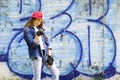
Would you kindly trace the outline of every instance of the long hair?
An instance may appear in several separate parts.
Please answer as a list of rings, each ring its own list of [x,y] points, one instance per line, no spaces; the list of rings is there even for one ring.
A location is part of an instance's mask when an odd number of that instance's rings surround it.
[[[32,26],[34,26],[33,23],[35,19],[36,18],[32,18],[25,24],[24,28]]]
[[[36,18],[32,18],[25,24],[24,28],[34,26],[34,24],[33,24],[35,20],[40,20]],[[42,25],[43,27],[43,20],[40,25],[36,26],[40,29],[41,27],[43,29]]]

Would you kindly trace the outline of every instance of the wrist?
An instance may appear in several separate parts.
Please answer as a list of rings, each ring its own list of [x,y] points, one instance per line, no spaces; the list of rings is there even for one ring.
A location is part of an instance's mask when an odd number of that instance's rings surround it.
[[[52,56],[52,53],[50,52],[47,53],[49,54],[47,55]]]

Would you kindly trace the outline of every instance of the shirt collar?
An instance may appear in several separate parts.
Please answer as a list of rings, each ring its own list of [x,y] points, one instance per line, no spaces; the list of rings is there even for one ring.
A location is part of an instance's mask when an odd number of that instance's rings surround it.
[[[37,27],[33,27],[37,33],[38,29]]]

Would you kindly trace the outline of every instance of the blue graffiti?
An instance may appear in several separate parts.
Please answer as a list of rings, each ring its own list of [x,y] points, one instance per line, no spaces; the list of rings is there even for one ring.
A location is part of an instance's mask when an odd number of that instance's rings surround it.
[[[22,0],[20,0],[20,8],[19,12],[21,15],[22,11]]]
[[[64,33],[68,33],[70,36],[74,36],[73,40],[74,39],[75,39],[76,37],[77,41],[76,43],[80,44],[78,45],[78,49],[76,50],[81,50],[77,53],[75,54],[80,54],[80,57],[77,63],[77,65],[73,65],[71,62],[70,64],[73,68],[73,70],[66,75],[62,76],[61,74],[60,79],[61,80],[68,80],[69,79],[70,80],[79,75],[80,74],[76,69],[78,66],[81,60],[82,56],[82,45],[80,40],[75,34],[70,31],[67,30],[70,26],[72,22],[72,16],[68,13],[67,12],[72,6],[74,4],[75,0],[72,0],[71,4],[64,10],[62,11],[58,14],[50,18],[51,19],[53,19],[61,16],[66,15],[69,17],[70,21],[68,24],[69,25],[67,25],[63,28],[56,34],[52,37],[55,38],[60,35]],[[77,73],[78,73],[78,74],[77,75]]]
[[[59,17],[64,15],[68,16],[70,21],[69,21],[67,25],[63,26],[64,27],[60,29],[57,33],[52,36],[53,40],[54,39],[58,38],[58,36],[64,34],[66,36],[68,36],[73,39],[76,44],[75,45],[77,46],[77,50],[78,50],[76,54],[80,55],[79,56],[77,60],[77,63],[75,64],[72,62],[69,63],[70,67],[72,67],[72,68],[68,73],[64,75],[60,75],[60,80],[71,80],[76,77],[80,75],[81,74],[86,75],[84,76],[94,77],[98,77],[102,75],[103,75],[103,77],[107,79],[108,78],[112,77],[113,76],[117,73],[120,74],[120,73],[115,70],[117,69],[113,66],[114,60],[115,62],[116,52],[116,44],[115,37],[112,31],[107,24],[103,23],[102,21],[107,14],[108,14],[109,8],[109,0],[106,0],[106,9],[104,14],[99,17],[95,19],[88,19],[86,20],[90,23],[97,24],[104,26],[104,27],[112,37],[113,44],[114,48],[113,47],[114,53],[113,51],[113,56],[107,65],[106,63],[103,70],[103,71],[100,72],[95,74],[91,74],[84,72],[82,72],[77,69],[79,65],[82,61],[81,62],[83,55],[83,47],[82,43],[80,39],[76,34],[71,31],[68,30],[71,26],[73,19],[71,15],[67,11],[71,8],[75,1],[76,0],[72,0],[69,6],[67,6],[67,8],[59,13],[51,17],[50,20],[53,20],[59,18]],[[10,58],[11,53],[10,52],[11,46],[16,38],[17,36],[22,35],[22,30],[24,29],[20,28],[15,29],[17,28],[13,29],[13,31],[16,31],[16,33],[12,38],[9,43],[7,51],[7,55],[5,54],[1,54],[0,57],[0,61],[2,62],[6,62],[7,60],[7,64],[11,72],[12,72],[17,75],[18,75],[23,78],[25,78],[29,80],[33,79],[32,78],[32,74],[26,73],[28,74],[20,73],[19,71],[15,71],[11,66],[11,62],[12,62]],[[87,30],[88,28],[88,37],[87,35],[88,39],[88,66],[92,66],[91,64],[92,60],[91,55],[91,50],[90,46],[91,46],[90,40],[92,39],[90,39],[91,33],[91,26],[88,25]],[[89,16],[93,15],[92,14],[92,2],[93,1],[89,0]],[[42,78],[46,77],[47,76],[51,76],[50,74],[43,71],[42,72]],[[20,14],[22,13],[22,9],[23,5],[22,7],[23,0],[20,0],[20,7],[19,12]],[[23,40],[23,36],[22,36],[18,39],[17,43],[21,44]],[[41,1],[42,0],[38,0],[39,8],[38,10],[40,11],[42,6]],[[27,16],[29,17],[21,18],[20,21],[24,21],[29,19],[31,17]]]
[[[107,14],[109,9],[109,0],[106,0],[106,5],[107,7],[105,13],[101,16],[95,21],[93,22],[99,23],[97,22],[104,18]],[[88,26],[88,44],[89,52],[88,50],[89,56],[89,66],[91,66],[91,62],[90,51],[90,26]],[[92,13],[92,2],[93,1],[89,0],[89,13],[90,17]],[[88,22],[91,22],[91,19],[87,19]],[[93,20],[95,20],[94,18]]]
[[[112,65],[113,64],[116,56],[116,41],[115,41],[115,38],[114,35],[111,29],[109,28],[109,26],[108,26],[101,21],[106,16],[109,10],[109,0],[107,0],[106,6],[107,5],[107,8],[105,14],[101,16],[102,16],[95,20],[95,19],[88,19],[88,22],[94,22],[94,23],[97,23],[100,24],[106,27],[104,27],[108,29],[109,32],[110,32],[113,38],[113,42],[114,42],[114,56],[111,62],[109,63],[108,67],[104,70],[104,78],[109,78],[116,74],[116,70],[115,67]],[[91,0],[90,0],[90,4],[91,4]],[[91,15],[91,11],[90,11],[90,15]],[[89,58],[90,59],[90,57]],[[91,6],[91,5],[90,5]],[[91,7],[90,7],[91,8]],[[91,9],[90,9],[91,10]],[[89,45],[90,46],[90,45]],[[101,73],[100,74],[101,74]],[[95,76],[96,76],[96,75]]]
[[[22,2],[24,1],[20,0],[20,8],[19,12],[21,15],[22,11]],[[29,16],[27,17],[21,18],[20,21],[24,21],[29,19],[31,17]],[[41,9],[42,3],[41,5],[41,0],[38,0],[39,6],[38,11],[42,10]]]
[[[91,66],[91,60],[90,47],[90,26],[88,26],[88,48],[89,60],[89,64],[87,65]]]

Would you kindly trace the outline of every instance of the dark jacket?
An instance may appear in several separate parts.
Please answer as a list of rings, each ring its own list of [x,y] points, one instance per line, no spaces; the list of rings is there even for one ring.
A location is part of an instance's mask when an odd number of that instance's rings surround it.
[[[41,52],[42,52],[40,49],[40,45],[36,44],[35,40],[34,40],[36,33],[35,29],[32,27],[27,27],[25,28],[24,29],[24,38],[27,44],[30,58],[33,57],[41,56]],[[49,44],[48,38],[45,38],[42,36],[44,47],[45,45],[45,54],[49,53],[48,52],[48,48]]]

